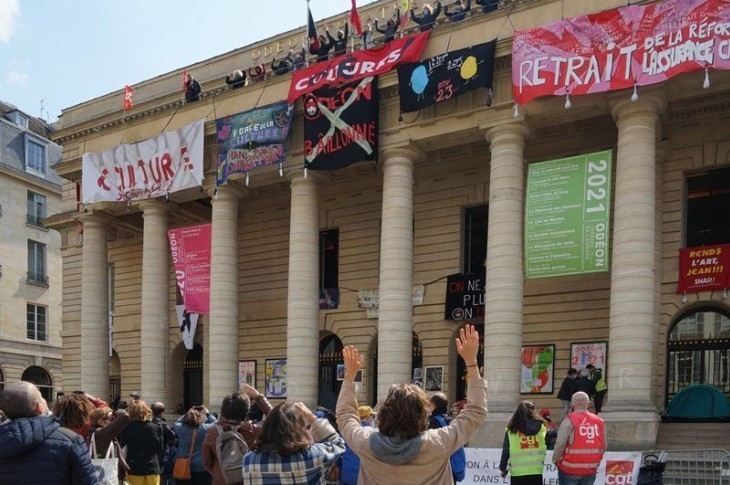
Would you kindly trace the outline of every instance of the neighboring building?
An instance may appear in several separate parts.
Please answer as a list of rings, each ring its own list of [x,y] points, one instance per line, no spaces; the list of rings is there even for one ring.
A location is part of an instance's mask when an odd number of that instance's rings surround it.
[[[230,91],[223,77],[234,69],[262,62],[302,42],[302,28],[185,68],[203,84],[203,98],[198,103],[182,104],[179,71],[163,74],[135,86],[137,106],[123,114],[121,91],[65,109],[54,139],[64,147],[63,160],[54,167],[64,179],[64,212],[53,217],[52,227],[61,232],[64,267],[63,358],[65,385],[112,397],[138,389],[146,400],[164,400],[172,408],[202,401],[215,410],[223,395],[236,388],[239,361],[256,361],[255,382],[260,389],[280,358],[288,359],[287,398],[331,405],[338,391],[337,371],[343,345],[355,345],[368,356],[359,397],[372,405],[393,381],[412,380],[416,369],[442,368],[443,389],[453,401],[464,396],[463,370],[453,343],[463,322],[444,320],[447,275],[485,271],[486,314],[472,318],[484,334],[483,362],[489,388],[489,420],[470,444],[500,446],[506,421],[520,399],[534,399],[539,407],[560,408],[556,393],[571,362],[571,343],[607,343],[608,400],[604,410],[613,449],[655,446],[660,413],[677,391],[695,382],[709,383],[730,397],[730,307],[723,291],[675,294],[680,248],[730,242],[730,123],[730,72],[711,71],[712,87],[702,90],[704,72],[689,73],[642,90],[634,103],[630,91],[572,97],[572,109],[565,110],[565,99],[551,98],[531,101],[514,114],[511,85],[511,27],[523,29],[582,14],[626,5],[620,1],[568,2],[537,1],[505,2],[509,7],[434,29],[422,58],[498,38],[493,103],[487,107],[482,89],[399,118],[397,72],[380,75],[380,155],[377,170],[367,163],[328,173],[303,172],[301,102],[292,126],[284,179],[273,166],[252,171],[249,187],[239,178],[215,190],[216,119],[287,98],[291,76],[277,76]],[[525,279],[523,258],[525,187],[529,163],[613,149],[609,271],[560,277]],[[185,190],[157,200],[78,206],[83,154],[153,137],[205,117],[205,190]],[[212,221],[211,315],[201,317],[193,351],[183,348],[175,317],[176,290],[166,229]],[[519,394],[523,345],[554,344],[554,392]],[[318,310],[318,288],[340,288],[337,309]],[[384,0],[361,9],[363,19],[392,15],[393,2]],[[357,303],[360,290],[381,290],[376,319],[368,306]],[[114,354],[109,363],[106,319],[112,314]],[[423,299],[414,305],[413,288],[423,284]],[[78,236],[78,222],[85,224],[83,242]],[[324,21],[335,26],[342,16]]]
[[[49,402],[61,388],[61,306],[62,262],[60,250],[61,240],[59,232],[48,229],[44,224],[45,216],[58,212],[61,202],[61,179],[51,167],[61,159],[61,147],[49,140],[53,129],[43,120],[28,115],[4,102],[0,102],[0,390],[5,384],[25,380],[35,383]]]

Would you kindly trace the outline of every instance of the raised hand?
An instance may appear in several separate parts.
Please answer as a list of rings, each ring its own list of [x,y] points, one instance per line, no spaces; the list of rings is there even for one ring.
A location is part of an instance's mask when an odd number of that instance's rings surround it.
[[[295,402],[293,406],[300,414],[308,425],[310,425],[316,422],[317,418],[307,406],[302,402]]]
[[[241,390],[249,399],[253,399],[257,398],[260,394],[256,389],[248,384],[242,382],[241,386]]]
[[[467,366],[477,365],[477,356],[480,342],[479,339],[479,335],[474,326],[467,324],[460,331],[460,337],[456,339],[456,347],[459,354],[464,360]]]
[[[345,373],[344,380],[354,381],[357,374],[363,367],[364,363],[364,356],[360,355],[359,352],[355,346],[350,345],[343,348],[343,356],[345,368]]]

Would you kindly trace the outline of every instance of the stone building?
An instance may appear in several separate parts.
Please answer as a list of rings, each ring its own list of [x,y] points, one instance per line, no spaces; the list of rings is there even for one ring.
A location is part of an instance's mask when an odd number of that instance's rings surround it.
[[[713,70],[711,87],[702,89],[704,72],[689,73],[644,89],[633,103],[630,90],[573,97],[568,111],[563,98],[537,99],[514,111],[511,84],[512,31],[626,4],[607,0],[568,2],[510,0],[494,12],[477,12],[456,26],[436,25],[422,58],[497,38],[493,102],[487,107],[479,89],[400,118],[396,72],[380,76],[380,152],[377,170],[367,163],[328,173],[303,172],[301,103],[297,105],[283,178],[275,166],[255,170],[248,185],[240,177],[215,190],[215,119],[287,98],[290,76],[272,76],[238,90],[227,89],[223,77],[232,70],[270,60],[303,41],[301,28],[187,67],[204,86],[201,102],[182,104],[179,71],[163,74],[135,86],[137,107],[123,114],[120,91],[63,110],[61,129],[53,137],[65,149],[56,169],[64,179],[64,211],[53,217],[52,227],[61,233],[64,270],[63,361],[65,384],[112,396],[139,389],[146,399],[167,401],[169,408],[203,401],[215,409],[223,396],[238,386],[238,361],[256,361],[256,382],[261,389],[273,360],[287,358],[287,398],[330,405],[339,388],[336,373],[342,345],[356,345],[367,357],[359,398],[374,404],[392,382],[413,380],[415,368],[443,367],[443,388],[452,400],[463,397],[462,373],[453,342],[462,322],[443,319],[447,275],[484,269],[485,315],[471,319],[484,332],[483,365],[489,384],[489,418],[472,445],[500,445],[505,422],[519,399],[532,399],[558,414],[557,388],[570,365],[572,344],[606,343],[608,400],[604,410],[613,449],[656,445],[660,414],[674,394],[691,383],[708,382],[730,395],[730,307],[722,290],[676,295],[680,248],[730,242],[727,205],[730,188],[730,128],[728,124],[730,75]],[[531,163],[605,150],[613,150],[610,271],[537,279],[524,278],[524,217],[526,174]],[[205,187],[171,194],[168,199],[77,206],[82,154],[152,137],[205,117]],[[210,221],[212,225],[211,314],[201,317],[193,351],[182,346],[175,315],[176,291],[166,230]],[[535,344],[554,344],[554,390],[543,394],[520,394],[521,347]],[[339,308],[319,310],[317,288],[339,288]],[[391,16],[393,4],[384,0],[362,8],[363,19]],[[371,318],[358,295],[379,290],[377,318]],[[112,321],[113,357],[108,359],[108,314]],[[322,21],[334,27],[345,15]],[[84,223],[83,241],[78,238],[78,221]],[[414,287],[424,290],[414,299]]]
[[[45,215],[59,212],[61,204],[61,179],[50,166],[61,160],[61,147],[50,141],[52,130],[44,120],[27,115],[8,103],[0,102],[0,391],[5,384],[24,380],[35,382],[49,403],[62,386],[61,365],[61,306],[62,262],[60,250],[61,238],[58,232],[49,230],[44,224]]]

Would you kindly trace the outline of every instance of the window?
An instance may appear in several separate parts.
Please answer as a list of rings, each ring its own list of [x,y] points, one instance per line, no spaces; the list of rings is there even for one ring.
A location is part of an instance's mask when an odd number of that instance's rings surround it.
[[[43,367],[33,366],[26,369],[21,376],[21,380],[33,383],[38,387],[44,399],[49,403],[52,401],[53,391],[53,386],[51,378],[47,371]]]
[[[42,226],[41,222],[46,216],[46,196],[29,191],[27,192],[27,223],[36,226]]]
[[[44,284],[48,284],[48,279],[46,273],[46,245],[42,243],[30,240],[28,240],[28,282]]]
[[[33,304],[27,304],[27,339],[31,340],[46,341],[47,337],[47,308]]]
[[[686,208],[685,231],[686,247],[694,247],[711,244],[720,244],[730,242],[730,213],[727,209],[730,205],[730,168],[722,168],[686,176]]]
[[[469,207],[464,209],[464,215],[462,231],[462,250],[463,260],[462,265],[463,273],[468,274],[484,274],[485,270],[487,243],[487,228],[488,214],[487,205],[478,205],[480,206]]]
[[[46,172],[46,159],[45,146],[32,140],[27,138],[26,159],[26,164],[27,170],[36,174],[45,176]]]
[[[339,238],[337,229],[334,229],[320,232],[320,289],[329,289],[338,288],[338,254]]]

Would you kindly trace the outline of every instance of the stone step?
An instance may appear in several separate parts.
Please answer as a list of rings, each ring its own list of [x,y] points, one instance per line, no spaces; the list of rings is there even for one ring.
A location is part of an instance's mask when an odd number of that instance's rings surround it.
[[[660,423],[657,438],[657,449],[667,450],[676,449],[710,449],[717,448],[730,449],[730,423]]]

